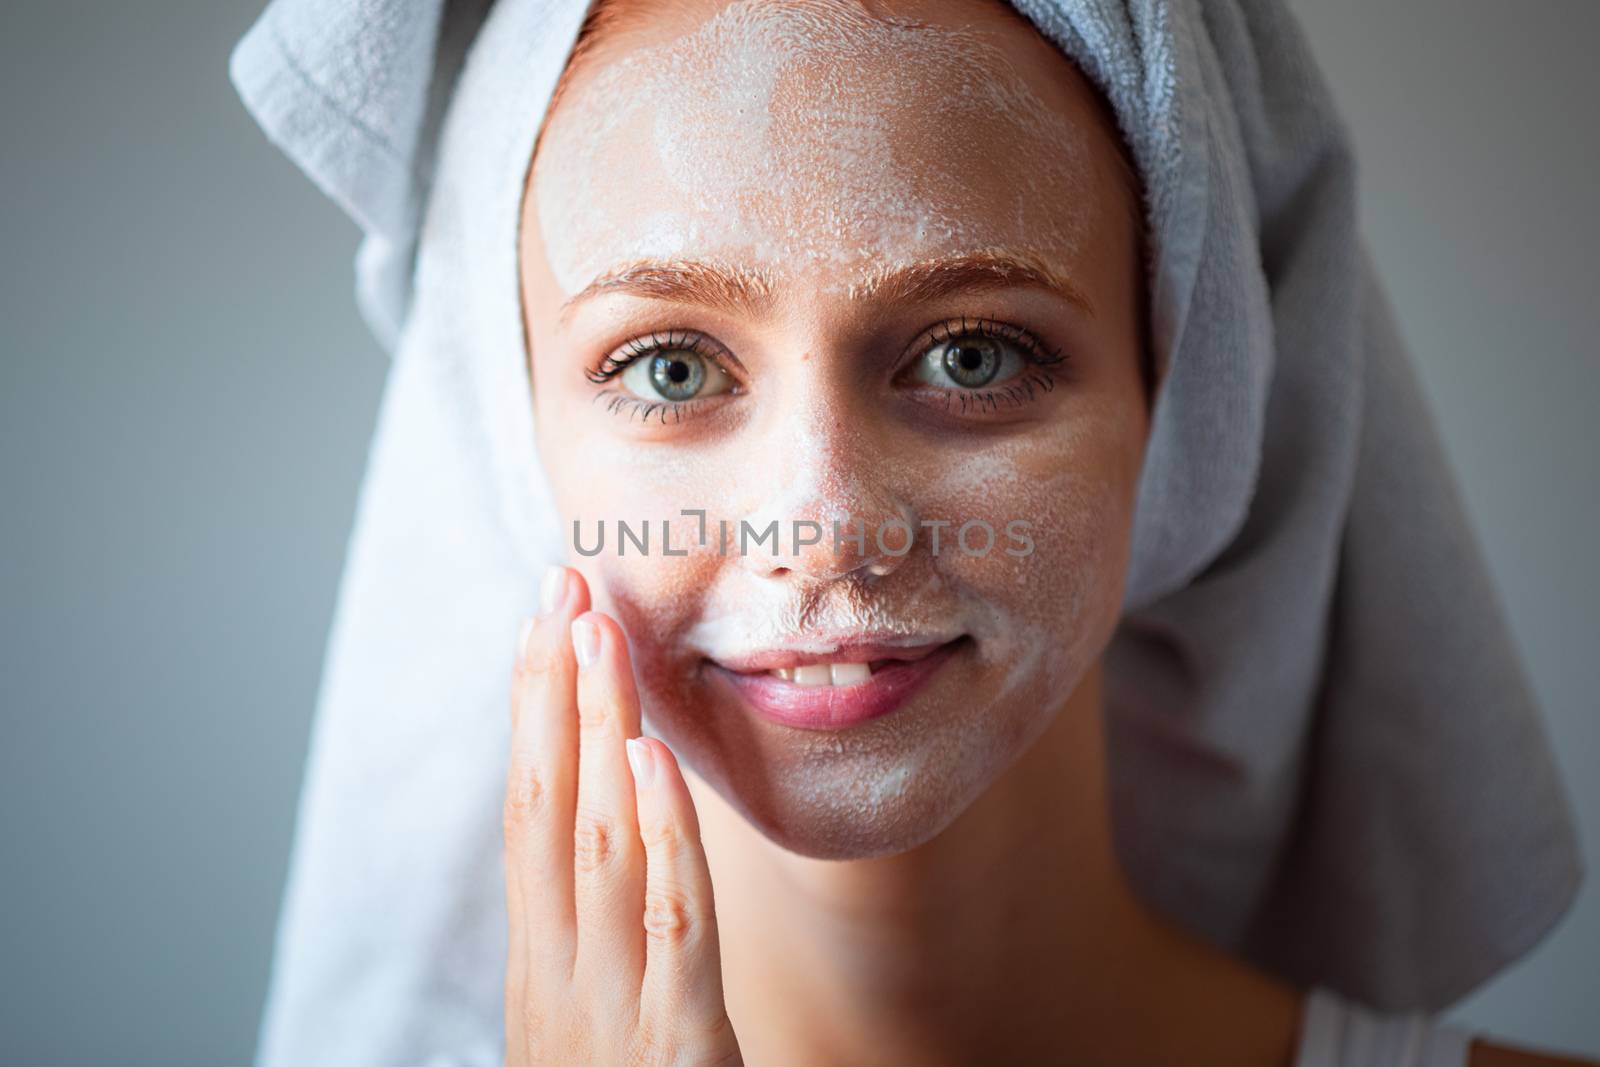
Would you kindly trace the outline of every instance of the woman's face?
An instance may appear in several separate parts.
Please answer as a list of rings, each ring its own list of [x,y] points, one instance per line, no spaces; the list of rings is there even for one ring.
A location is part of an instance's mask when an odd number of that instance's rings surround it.
[[[774,841],[808,856],[861,857],[909,849],[947,826],[1043,731],[1104,647],[1117,621],[1146,426],[1133,191],[1119,172],[1113,134],[1086,80],[1009,9],[945,0],[776,4],[698,0],[635,13],[580,60],[546,126],[527,188],[519,250],[539,446],[570,539],[585,551],[570,558],[630,637],[649,732],[661,737],[733,806]]]

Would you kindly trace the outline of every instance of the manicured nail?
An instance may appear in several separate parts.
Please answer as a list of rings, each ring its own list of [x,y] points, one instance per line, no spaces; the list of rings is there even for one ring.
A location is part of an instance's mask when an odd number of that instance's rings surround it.
[[[571,623],[571,636],[576,657],[580,667],[588,667],[595,662],[599,655],[600,635],[597,625],[588,619],[579,617]]]
[[[648,745],[640,738],[628,738],[625,743],[627,756],[636,785],[641,788],[650,787],[655,775],[655,758]]]
[[[565,568],[553,565],[546,570],[541,585],[541,608],[543,614],[550,614],[565,600],[567,581]]]
[[[517,644],[517,656],[524,659],[528,656],[530,639],[535,625],[535,618],[527,617],[522,621]]]

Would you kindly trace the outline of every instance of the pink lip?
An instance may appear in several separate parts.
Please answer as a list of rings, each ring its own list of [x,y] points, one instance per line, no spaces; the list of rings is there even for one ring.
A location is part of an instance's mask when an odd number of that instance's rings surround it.
[[[931,641],[915,645],[896,644],[867,637],[846,637],[822,642],[831,646],[831,651],[815,652],[784,649],[764,650],[747,654],[717,657],[714,662],[732,673],[757,674],[776,669],[789,668],[824,662],[845,662],[874,663],[893,660],[910,662],[924,658],[950,642]]]
[[[781,725],[814,730],[842,729],[891,713],[906,703],[966,641],[963,637],[942,644],[911,647],[843,643],[838,651],[825,654],[782,652],[761,653],[730,662],[707,661],[715,673],[727,679],[740,698],[759,715]],[[764,672],[774,669],[828,661],[873,662],[874,668],[870,680],[851,686],[801,686]]]

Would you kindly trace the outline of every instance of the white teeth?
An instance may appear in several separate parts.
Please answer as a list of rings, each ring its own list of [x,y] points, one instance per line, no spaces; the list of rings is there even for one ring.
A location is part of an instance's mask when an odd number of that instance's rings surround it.
[[[867,663],[806,664],[795,668],[778,668],[767,672],[777,678],[807,687],[856,685],[869,681],[872,671]]]
[[[871,672],[869,665],[865,663],[836,663],[829,666],[831,674],[831,684],[835,686],[845,686],[858,684],[870,680]]]
[[[810,664],[795,668],[793,681],[798,685],[806,687],[826,686],[831,683],[830,667],[826,664]]]

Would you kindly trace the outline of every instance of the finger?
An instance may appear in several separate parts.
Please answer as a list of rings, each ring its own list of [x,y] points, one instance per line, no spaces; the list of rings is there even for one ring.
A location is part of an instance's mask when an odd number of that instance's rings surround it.
[[[628,769],[623,741],[639,733],[639,704],[624,636],[618,625],[604,614],[590,612],[576,618],[571,630],[579,669],[577,683],[579,732],[578,791],[573,848],[575,906],[578,944],[574,970],[604,984],[604,992],[636,1006],[644,953],[640,922],[643,887],[643,851],[639,840],[631,773]]]
[[[682,1027],[692,1028],[684,1037],[704,1038],[726,1022],[712,885],[693,802],[674,756],[665,744],[651,737],[629,742],[629,758],[634,771],[641,839],[646,852],[646,883],[643,915],[647,958],[641,991],[641,1012],[678,1033]]]
[[[526,968],[533,950],[528,931],[537,938],[538,965],[569,973],[575,942],[571,847],[577,787],[577,753],[576,668],[568,635],[571,618],[588,608],[588,588],[576,571],[561,566],[548,571],[541,590],[541,612],[530,621],[512,679],[512,738],[504,808],[508,913],[511,947],[507,965]]]
[[[511,711],[512,717],[511,754],[509,761],[506,786],[505,831],[506,862],[505,867],[509,937],[507,961],[507,992],[509,1004],[513,986],[520,988],[526,984],[526,922],[523,913],[523,881],[519,874],[518,851],[521,845],[521,832],[513,830],[510,816],[514,808],[523,806],[512,801],[514,787],[521,779],[523,772],[517,763],[517,754],[523,746],[517,732],[522,695],[519,691],[517,673],[528,651],[538,620],[537,616],[528,616],[522,622],[513,656]]]

